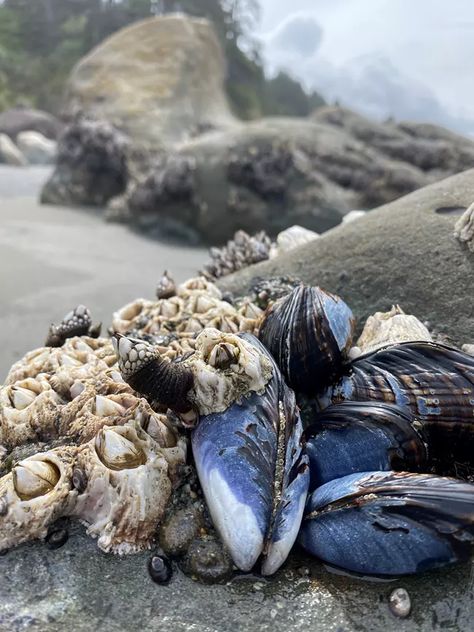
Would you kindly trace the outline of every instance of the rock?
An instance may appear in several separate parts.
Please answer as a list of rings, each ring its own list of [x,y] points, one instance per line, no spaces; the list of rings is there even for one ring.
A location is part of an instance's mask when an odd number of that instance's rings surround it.
[[[308,284],[317,284],[340,295],[352,307],[360,326],[373,312],[389,310],[394,301],[401,304],[406,312],[414,315],[423,322],[429,321],[432,329],[447,335],[453,343],[460,344],[472,338],[472,297],[474,293],[474,255],[453,237],[453,227],[457,218],[474,200],[474,170],[472,169],[413,193],[373,211],[357,221],[337,227],[317,240],[298,248],[275,259],[255,265],[223,278],[218,283],[222,291],[230,291],[236,295],[245,294],[255,277],[293,275]]]
[[[31,131],[26,131],[18,134],[17,139],[17,144],[19,149],[25,156],[30,164],[38,164],[42,165],[54,163],[57,149],[57,145],[56,141],[48,139],[39,132]]]
[[[24,107],[17,107],[0,113],[0,133],[8,134],[14,141],[18,134],[25,131],[35,131],[50,139],[56,140],[62,132],[64,126],[62,122],[49,113]]]
[[[226,583],[210,586],[194,581],[176,568],[168,587],[159,586],[149,579],[147,568],[150,552],[122,557],[102,553],[80,525],[73,523],[68,541],[62,548],[52,551],[40,541],[20,546],[1,557],[2,579],[0,583],[0,631],[5,632],[22,632],[29,629],[44,632],[62,632],[69,629],[78,632],[139,632],[150,630],[242,632],[303,632],[323,630],[337,630],[347,632],[372,632],[376,630],[394,631],[394,620],[386,602],[391,585],[357,580],[329,573],[320,562],[296,555],[272,580],[261,582],[262,590],[254,590],[256,575],[241,575]],[[440,629],[433,621],[442,621],[445,628],[451,630],[469,630],[472,626],[472,564],[464,564],[438,572],[403,578],[403,586],[409,591],[416,613],[416,621],[410,628],[399,625],[397,629],[418,632]],[[308,568],[310,578],[300,576],[299,570],[303,565]]]
[[[116,33],[79,62],[69,78],[66,109],[70,115],[81,111],[87,118],[105,120],[126,134],[134,151],[150,153],[137,169],[128,157],[127,189],[117,187],[116,195],[88,193],[81,185],[76,196],[71,186],[66,197],[46,194],[47,199],[79,204],[111,201],[106,216],[108,220],[128,222],[148,233],[170,233],[190,241],[220,246],[241,229],[251,234],[264,230],[272,237],[296,223],[319,234],[337,225],[353,209],[371,209],[463,169],[474,167],[474,142],[433,126],[373,122],[347,109],[333,106],[318,109],[311,118],[269,118],[247,123],[236,121],[230,112],[224,91],[225,61],[210,22],[183,16],[170,15],[145,20]],[[69,161],[68,170],[83,169],[82,162]],[[60,171],[63,158],[61,152],[58,161]]]
[[[58,143],[58,155],[56,169],[43,188],[41,195],[41,203],[73,205],[87,205],[100,206],[105,204],[108,200],[124,191],[127,182],[128,174],[126,151],[127,147],[127,140],[121,133],[108,123],[96,121],[80,120],[68,127]]]
[[[426,178],[417,168],[387,160],[368,147],[332,126],[324,126],[305,119],[274,118],[256,121],[223,131],[205,134],[168,151],[166,158],[152,167],[150,175],[135,185],[128,194],[128,216],[132,223],[149,229],[153,224],[163,228],[180,224],[207,244],[220,244],[229,240],[239,228],[251,234],[264,229],[272,237],[292,225],[299,224],[318,233],[337,225],[345,214],[354,208],[369,207],[381,200],[392,199],[425,184]]]
[[[25,157],[8,135],[1,133],[0,136],[0,163],[4,163],[10,165],[19,166],[23,166],[27,165],[27,161]]]
[[[405,122],[397,124],[395,122],[379,123],[372,121],[348,109],[338,106],[330,106],[317,109],[313,115],[313,120],[332,125],[344,130],[353,137],[369,145],[386,157],[413,165],[429,175],[430,171],[438,179],[474,166],[474,142],[438,126]]]
[[[107,120],[137,141],[159,145],[165,142],[181,141],[206,129],[229,126],[234,122],[224,91],[226,64],[219,42],[209,22],[180,15],[171,15],[143,20],[117,32],[94,49],[75,66],[67,85],[66,110],[70,115],[81,111],[88,117]]]

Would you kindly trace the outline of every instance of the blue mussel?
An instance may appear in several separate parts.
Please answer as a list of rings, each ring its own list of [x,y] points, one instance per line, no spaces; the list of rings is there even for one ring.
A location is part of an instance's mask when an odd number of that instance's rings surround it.
[[[300,286],[269,308],[262,318],[258,337],[205,330],[196,339],[196,353],[180,362],[168,362],[146,343],[118,336],[117,348],[124,379],[150,399],[174,410],[192,428],[191,439],[195,464],[212,518],[237,567],[247,571],[261,558],[263,574],[273,574],[284,561],[297,537],[306,551],[329,564],[348,571],[385,576],[413,573],[468,559],[474,543],[474,484],[444,475],[456,475],[459,463],[470,473],[474,465],[474,358],[454,349],[433,343],[415,342],[396,344],[350,361],[348,356],[355,324],[350,308],[339,298],[318,288]],[[307,426],[304,430],[297,403],[305,404]]]

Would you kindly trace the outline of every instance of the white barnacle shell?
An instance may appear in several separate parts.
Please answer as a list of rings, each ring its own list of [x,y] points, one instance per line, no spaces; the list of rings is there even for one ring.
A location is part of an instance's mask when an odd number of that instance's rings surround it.
[[[18,463],[11,472],[0,479],[0,550],[7,549],[32,539],[45,537],[48,525],[62,516],[67,515],[72,511],[77,494],[72,488],[72,475],[74,459],[78,449],[74,447],[62,447],[32,456]]]
[[[71,401],[62,407],[59,422],[59,432],[61,436],[73,438],[77,444],[85,443],[95,436],[102,427],[108,425],[123,425],[132,419],[136,418],[139,413],[138,410],[144,401],[135,395],[125,382],[115,383],[105,378],[85,384],[81,392]]]
[[[242,397],[252,392],[262,392],[272,376],[272,369],[270,361],[260,350],[233,333],[225,333],[212,328],[207,328],[198,337],[196,341],[196,353],[185,363],[193,370],[194,382],[189,398],[202,415],[223,411]]]
[[[34,378],[28,378],[0,387],[0,444],[11,448],[39,438],[55,436],[57,432],[56,423],[59,408],[63,401],[59,395],[52,389],[45,375],[40,374]]]
[[[199,277],[191,278],[179,286],[177,291],[178,295],[184,298],[187,298],[192,295],[200,295],[221,299],[222,295],[220,291],[215,284],[209,281],[205,277],[201,276]]]
[[[104,429],[81,450],[77,460],[77,467],[86,483],[85,488],[78,498],[74,513],[88,527],[87,533],[98,538],[99,548],[121,554],[136,552],[150,547],[157,526],[163,516],[173,488],[178,464],[184,464],[186,455],[185,444],[181,440],[174,448],[163,448],[144,431],[138,422],[134,421],[124,426]]]
[[[58,359],[61,354],[61,348],[42,347],[28,352],[25,356],[12,365],[5,381],[5,384],[12,384],[18,381],[28,378],[35,378],[41,373],[49,373],[55,370],[58,366]]]
[[[299,246],[319,238],[319,234],[313,231],[297,225],[294,225],[277,234],[276,243],[270,250],[270,258],[273,258],[291,250]]]
[[[454,232],[454,237],[462,243],[465,243],[470,251],[474,253],[474,203],[469,206],[469,207],[458,220],[455,225]]]
[[[474,356],[474,344],[466,344],[462,346],[462,350],[463,352],[468,354]]]
[[[134,325],[138,318],[142,317],[146,317],[155,304],[151,301],[140,298],[124,306],[112,314],[112,328],[115,333],[124,333],[134,327]]]
[[[407,315],[397,304],[388,312],[378,312],[368,318],[361,335],[356,344],[360,351],[365,354],[390,344],[417,341],[432,341],[432,337],[426,327],[413,315]]]

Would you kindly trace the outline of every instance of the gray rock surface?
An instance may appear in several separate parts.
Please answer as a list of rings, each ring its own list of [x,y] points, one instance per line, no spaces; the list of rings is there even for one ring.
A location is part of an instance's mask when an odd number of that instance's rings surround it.
[[[75,66],[68,81],[65,112],[71,114],[81,112],[89,117],[107,120],[127,133],[137,141],[160,145],[164,143],[181,141],[206,129],[230,125],[234,122],[224,91],[226,64],[223,52],[211,25],[208,21],[181,15],[172,15],[143,20],[117,32],[94,49]]]
[[[386,157],[413,165],[425,173],[435,175],[437,179],[459,172],[474,165],[474,142],[470,140],[441,127],[429,124],[406,122],[397,123],[393,121],[382,123],[372,121],[348,109],[338,106],[328,106],[316,110],[312,116],[314,121],[334,126],[345,131],[351,136],[367,144]]]
[[[131,185],[126,196],[125,216],[131,223],[149,227],[153,224],[180,223],[193,231],[205,243],[220,244],[232,237],[236,230],[241,229],[251,233],[264,229],[272,236],[294,224],[299,224],[317,232],[322,232],[338,224],[346,213],[355,208],[368,208],[416,189],[427,182],[427,177],[419,168],[386,157],[334,126],[320,124],[308,119],[286,118],[269,118],[237,126],[230,130],[205,134],[168,151],[166,158],[151,166],[149,175]]]
[[[421,632],[446,629],[456,632],[467,632],[471,627],[474,610],[472,569],[470,565],[391,582],[366,582],[332,574],[315,562],[309,564],[300,556],[293,556],[291,562],[273,578],[265,579],[252,575],[238,576],[224,585],[209,586],[198,583],[176,571],[170,584],[166,587],[153,584],[147,573],[148,553],[121,558],[99,552],[95,544],[79,526],[74,526],[68,543],[54,552],[41,543],[24,545],[0,557],[0,632],[21,632],[26,629],[44,632],[61,632],[65,630],[115,632],[170,631],[182,632],[307,631],[375,632],[386,631]],[[409,593],[412,603],[412,615],[401,623],[389,611],[389,596],[395,587],[404,587]]]
[[[292,275],[309,284],[317,284],[340,295],[351,306],[361,326],[369,315],[377,311],[388,311],[393,304],[398,304],[408,313],[413,314],[422,321],[428,321],[433,329],[459,344],[471,340],[474,329],[474,254],[456,240],[453,235],[455,220],[474,199],[474,171],[472,169],[420,190],[379,208],[357,221],[337,227],[317,240],[270,261],[261,263],[219,280],[220,289],[244,294],[254,277],[273,275]]]
[[[36,131],[51,139],[57,139],[61,133],[63,128],[63,123],[49,113],[39,110],[23,107],[16,107],[0,113],[0,133],[5,133],[14,140],[20,132],[29,130]]]

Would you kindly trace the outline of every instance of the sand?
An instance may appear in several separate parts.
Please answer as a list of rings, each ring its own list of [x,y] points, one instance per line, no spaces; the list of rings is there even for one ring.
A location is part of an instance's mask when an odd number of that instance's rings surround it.
[[[109,224],[102,219],[100,210],[73,209],[53,206],[42,206],[37,202],[38,192],[50,173],[48,168],[20,168],[0,166],[0,288],[1,292],[0,305],[0,381],[4,379],[9,367],[27,351],[42,345],[50,323],[59,321],[65,313],[80,303],[87,305],[96,321],[100,320],[108,327],[113,310],[138,297],[153,298],[156,283],[165,268],[170,270],[177,281],[182,281],[195,273],[208,257],[205,250],[152,240],[131,231],[125,225]]]

